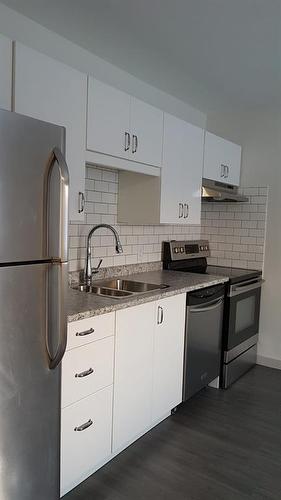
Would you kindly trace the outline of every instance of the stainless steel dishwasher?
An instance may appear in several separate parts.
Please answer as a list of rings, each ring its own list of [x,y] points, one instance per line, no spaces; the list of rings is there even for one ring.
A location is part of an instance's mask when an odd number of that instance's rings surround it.
[[[183,383],[183,401],[185,401],[205,387],[212,381],[219,376],[220,371],[223,317],[224,299],[225,289],[224,285],[217,285],[192,292],[187,295],[186,328],[185,337],[184,372]]]

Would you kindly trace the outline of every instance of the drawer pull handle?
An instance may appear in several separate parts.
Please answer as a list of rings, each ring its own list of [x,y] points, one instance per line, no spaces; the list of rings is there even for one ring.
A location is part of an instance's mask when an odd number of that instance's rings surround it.
[[[84,336],[94,333],[95,330],[93,328],[89,328],[91,329],[80,332],[76,332],[76,336]]]
[[[93,422],[90,418],[87,422],[79,426],[74,428],[74,431],[76,431],[80,432],[85,430],[91,426],[92,424],[93,426]]]
[[[76,373],[75,376],[75,378],[83,378],[92,374],[95,371],[91,368],[89,368],[89,369],[80,373]]]

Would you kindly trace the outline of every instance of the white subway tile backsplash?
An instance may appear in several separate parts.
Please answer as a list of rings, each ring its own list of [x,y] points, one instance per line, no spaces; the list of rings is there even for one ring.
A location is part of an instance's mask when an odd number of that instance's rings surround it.
[[[201,238],[209,239],[211,251],[210,264],[228,266],[261,268],[263,262],[265,225],[268,187],[249,187],[242,190],[250,199],[249,203],[202,203],[201,226],[157,225],[134,226],[125,224],[117,224],[118,171],[93,167],[86,167],[86,210],[85,223],[81,224],[69,223],[69,271],[76,271],[83,268],[86,248],[86,236],[93,225],[101,223],[111,224],[116,228],[120,236],[124,251],[123,255],[116,255],[114,240],[107,230],[101,229],[92,237],[93,259],[103,258],[102,267],[131,264],[161,260],[161,253],[162,241],[168,239],[197,239]]]
[[[211,264],[216,264],[228,266],[247,268],[262,268],[264,255],[265,226],[267,206],[268,187],[249,187],[240,190],[249,197],[249,203],[231,203],[227,204],[217,203],[212,203],[212,209],[207,203],[203,203],[202,207],[201,230],[201,236],[210,240],[211,256],[207,261]]]

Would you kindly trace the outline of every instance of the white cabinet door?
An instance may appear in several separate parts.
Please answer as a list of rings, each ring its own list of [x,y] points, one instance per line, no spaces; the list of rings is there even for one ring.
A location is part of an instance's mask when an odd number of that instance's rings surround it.
[[[73,488],[96,470],[110,456],[111,452],[112,420],[112,385],[62,410],[61,421],[61,495],[63,495]]]
[[[8,110],[11,110],[12,88],[12,41],[4,36],[0,35],[0,108]]]
[[[89,76],[88,79],[88,110],[87,133],[87,149],[105,154],[123,158],[128,158],[130,145],[129,140],[130,96],[123,92],[101,82]]]
[[[15,111],[22,114],[60,125],[66,127],[66,155],[70,176],[69,216],[71,220],[83,220],[84,214],[79,212],[79,192],[84,192],[85,186],[85,159],[86,123],[87,76],[45,55],[24,46],[16,42],[15,73]]]
[[[113,452],[119,451],[147,430],[151,422],[152,367],[153,343],[155,308],[155,302],[145,304],[141,305],[116,312],[116,334],[115,357],[114,394],[113,425]]]
[[[182,294],[162,299],[156,302],[155,319],[154,352],[153,367],[153,385],[152,408],[152,422],[158,421],[182,401],[183,365],[185,326],[186,294]]]
[[[208,132],[206,132],[205,139],[204,168],[203,177],[209,179],[222,182],[228,184],[239,185],[240,181],[241,155],[241,146],[235,144],[222,138]]]
[[[202,180],[203,158],[204,131],[200,128],[192,125],[169,114],[165,113],[164,118],[163,161],[161,177],[161,204],[160,213],[161,223],[192,224],[200,224],[201,208],[201,190]]]
[[[131,101],[130,128],[131,132],[131,138],[130,159],[143,163],[160,167],[162,162],[163,127],[163,112],[160,110],[132,96]]]

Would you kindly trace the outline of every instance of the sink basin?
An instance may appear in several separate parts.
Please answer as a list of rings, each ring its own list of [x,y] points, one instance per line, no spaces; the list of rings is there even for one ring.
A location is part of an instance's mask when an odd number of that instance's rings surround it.
[[[169,285],[161,284],[152,284],[143,282],[133,281],[121,279],[114,279],[110,280],[101,281],[91,285],[91,286],[83,284],[79,285],[74,285],[72,288],[83,292],[96,294],[101,296],[115,298],[123,298],[134,295],[142,294],[153,291],[158,290],[164,289],[169,287]]]
[[[79,285],[73,286],[73,290],[74,289],[88,293],[93,293],[98,295],[114,297],[115,298],[123,298],[132,295],[131,293],[123,290],[114,289],[106,288],[99,286]]]
[[[120,290],[135,293],[143,293],[155,290],[166,288],[169,286],[167,285],[151,284],[149,283],[119,279],[114,279],[112,280],[108,280],[98,284],[108,289]]]

